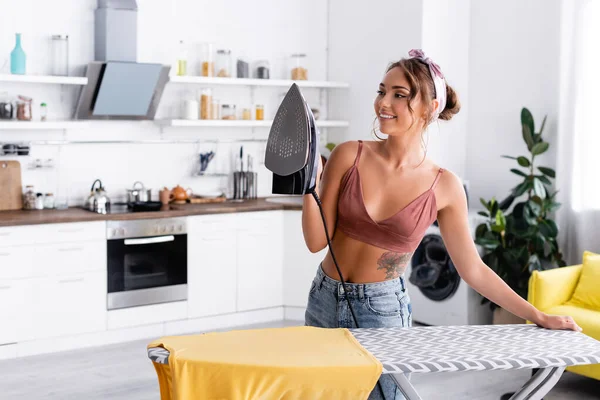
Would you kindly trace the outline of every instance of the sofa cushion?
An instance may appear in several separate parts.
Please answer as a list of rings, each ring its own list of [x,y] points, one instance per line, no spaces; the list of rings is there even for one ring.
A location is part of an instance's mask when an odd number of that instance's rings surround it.
[[[588,251],[585,251],[583,255],[583,265],[579,281],[574,291],[571,301],[574,304],[594,310],[600,311],[600,254],[596,254]]]
[[[571,316],[579,326],[583,329],[583,333],[600,341],[600,311],[598,311],[580,307],[571,303],[566,303],[566,304],[553,307],[545,310],[545,313],[554,315]]]

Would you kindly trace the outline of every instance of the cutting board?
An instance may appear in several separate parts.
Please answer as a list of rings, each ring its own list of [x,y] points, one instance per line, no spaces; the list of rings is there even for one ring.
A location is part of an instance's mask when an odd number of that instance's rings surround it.
[[[9,210],[18,210],[22,209],[22,194],[21,167],[19,161],[0,160],[0,211]]]

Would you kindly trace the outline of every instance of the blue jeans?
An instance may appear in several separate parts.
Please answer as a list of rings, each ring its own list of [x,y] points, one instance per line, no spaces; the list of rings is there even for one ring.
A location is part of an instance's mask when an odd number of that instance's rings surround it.
[[[409,327],[412,323],[412,313],[410,301],[406,288],[404,277],[380,282],[363,284],[345,283],[349,293],[345,294],[341,281],[327,277],[320,264],[310,289],[307,307],[305,314],[305,325],[326,328],[356,328],[348,303],[347,298],[350,301],[360,328],[395,327]],[[379,380],[385,394],[385,400],[401,400],[405,399],[393,380],[390,376],[382,375]],[[368,399],[373,400],[383,399],[378,385],[375,386]]]

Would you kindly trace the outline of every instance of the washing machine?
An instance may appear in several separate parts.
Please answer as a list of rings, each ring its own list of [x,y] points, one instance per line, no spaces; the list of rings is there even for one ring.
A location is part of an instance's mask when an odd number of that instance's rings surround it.
[[[429,325],[469,325],[492,324],[492,313],[488,304],[481,305],[482,296],[467,285],[460,277],[445,247],[436,221],[427,231],[408,264],[406,274],[407,289],[411,300],[413,321],[420,324]],[[483,218],[475,213],[469,212],[469,225],[473,239],[477,225],[482,222]]]

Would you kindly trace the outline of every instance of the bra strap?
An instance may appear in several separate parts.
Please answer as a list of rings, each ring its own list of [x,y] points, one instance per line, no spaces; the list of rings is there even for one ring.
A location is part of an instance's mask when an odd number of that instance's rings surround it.
[[[356,166],[358,164],[360,157],[362,149],[363,144],[362,140],[358,140],[359,145],[358,148],[357,154],[354,162],[354,166]]]
[[[435,186],[436,188],[438,182],[441,175],[444,170],[443,168],[440,168],[433,183],[431,187],[431,190],[435,189]]]

